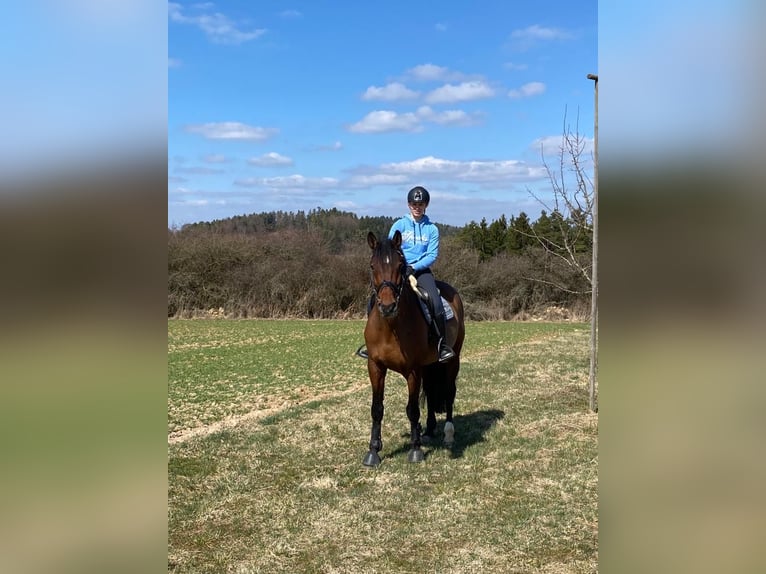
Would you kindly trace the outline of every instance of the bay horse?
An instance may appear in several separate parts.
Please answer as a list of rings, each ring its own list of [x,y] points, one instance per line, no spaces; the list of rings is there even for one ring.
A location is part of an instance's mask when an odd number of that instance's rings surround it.
[[[460,366],[460,354],[465,334],[463,303],[456,289],[442,281],[436,281],[442,297],[451,308],[453,317],[446,320],[447,340],[456,355],[444,363],[439,363],[436,341],[429,337],[430,328],[422,310],[420,298],[411,287],[405,276],[406,262],[401,248],[402,234],[397,230],[392,238],[379,239],[371,231],[366,238],[372,253],[370,263],[371,286],[375,303],[369,311],[364,333],[368,371],[372,389],[371,419],[372,423],[369,450],[363,458],[363,465],[373,467],[381,463],[379,453],[382,449],[381,429],[384,410],[383,406],[386,374],[390,370],[400,373],[407,380],[408,396],[406,411],[410,424],[410,441],[409,462],[420,462],[424,460],[421,440],[433,437],[436,426],[436,413],[446,413],[444,432],[445,445],[451,447],[454,441],[453,406],[456,393],[456,380]],[[425,432],[421,434],[419,399],[422,391],[428,411]]]

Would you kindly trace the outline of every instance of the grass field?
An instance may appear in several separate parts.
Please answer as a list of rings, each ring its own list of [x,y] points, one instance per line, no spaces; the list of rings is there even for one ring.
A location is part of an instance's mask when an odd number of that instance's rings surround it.
[[[382,465],[370,470],[360,464],[369,440],[371,400],[365,362],[352,354],[362,340],[363,321],[171,320],[168,326],[168,571],[176,573],[533,573],[596,572],[598,552],[597,486],[598,482],[597,415],[588,412],[588,328],[587,324],[490,322],[468,323],[455,408],[456,443],[450,451],[439,444],[425,447],[426,459],[422,464],[407,464],[409,425],[405,414],[406,386],[399,374],[389,374],[386,389]]]

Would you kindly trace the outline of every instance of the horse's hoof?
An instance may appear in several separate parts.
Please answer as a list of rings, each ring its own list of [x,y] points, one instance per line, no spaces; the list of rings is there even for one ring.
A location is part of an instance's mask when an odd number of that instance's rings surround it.
[[[365,456],[363,460],[363,465],[369,467],[375,467],[380,466],[381,460],[377,452],[373,451],[369,451]]]
[[[424,445],[430,445],[432,442],[432,438],[431,436],[426,434],[422,434],[421,437],[421,443]]]
[[[455,431],[453,423],[447,422],[444,427],[444,437],[443,441],[446,446],[451,447],[454,443],[454,435]]]
[[[416,463],[423,462],[424,458],[424,454],[422,450],[418,448],[419,449],[413,449],[409,451],[408,458],[409,463]]]

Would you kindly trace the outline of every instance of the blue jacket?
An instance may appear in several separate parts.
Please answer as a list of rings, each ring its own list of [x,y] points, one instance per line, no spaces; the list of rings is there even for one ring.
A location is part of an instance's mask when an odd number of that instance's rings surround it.
[[[402,250],[408,265],[412,266],[415,271],[420,271],[433,265],[437,259],[439,252],[439,231],[436,225],[430,221],[427,215],[423,215],[419,222],[415,221],[411,214],[407,214],[394,222],[389,232],[389,238],[392,238],[397,229],[402,233]]]

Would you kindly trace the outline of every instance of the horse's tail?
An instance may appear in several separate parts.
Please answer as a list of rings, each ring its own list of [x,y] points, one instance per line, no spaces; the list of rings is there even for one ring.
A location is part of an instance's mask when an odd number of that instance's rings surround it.
[[[436,363],[423,368],[423,380],[421,388],[420,404],[422,409],[426,405],[436,413],[442,413],[446,412],[447,401],[446,368],[446,364]]]

